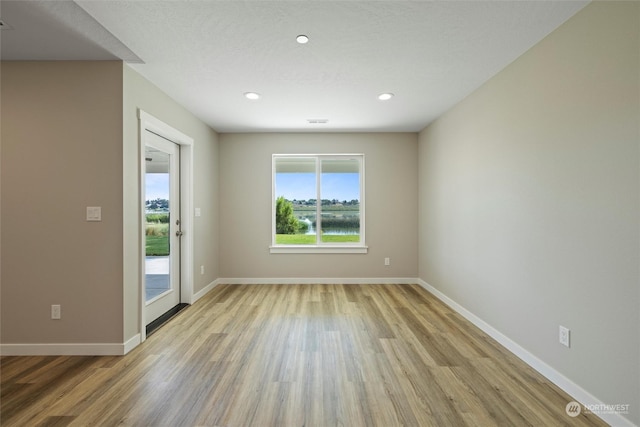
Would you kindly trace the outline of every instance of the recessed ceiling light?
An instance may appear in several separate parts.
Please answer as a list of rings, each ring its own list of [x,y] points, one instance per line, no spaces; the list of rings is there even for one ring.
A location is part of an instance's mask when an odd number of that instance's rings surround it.
[[[384,101],[389,100],[394,97],[394,94],[392,93],[383,93],[378,96],[378,98],[379,100]]]
[[[257,93],[253,92],[248,92],[244,93],[244,95],[247,99],[252,100],[257,100],[261,98],[261,95]]]
[[[308,36],[304,35],[299,35],[296,37],[296,41],[300,44],[305,44],[309,42],[309,40]]]

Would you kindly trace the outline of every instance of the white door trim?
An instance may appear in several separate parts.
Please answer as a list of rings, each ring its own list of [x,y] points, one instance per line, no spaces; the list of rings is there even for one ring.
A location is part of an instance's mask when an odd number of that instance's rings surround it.
[[[194,245],[193,226],[193,138],[183,133],[142,110],[138,110],[139,128],[139,193],[140,197],[139,240],[139,273],[138,281],[140,302],[139,307],[139,314],[141,342],[146,339],[145,292],[144,286],[145,262],[146,255],[145,246],[145,206],[143,198],[145,183],[145,158],[146,130],[150,131],[179,145],[181,150],[180,161],[180,172],[181,222],[183,234],[181,244],[181,290],[180,303],[193,304],[193,249]]]

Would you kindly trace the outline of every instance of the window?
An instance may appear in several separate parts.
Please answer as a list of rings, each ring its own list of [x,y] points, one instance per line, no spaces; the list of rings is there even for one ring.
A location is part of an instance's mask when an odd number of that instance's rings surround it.
[[[273,224],[271,252],[349,252],[366,253],[364,226],[364,156],[359,154],[312,155],[273,155]]]

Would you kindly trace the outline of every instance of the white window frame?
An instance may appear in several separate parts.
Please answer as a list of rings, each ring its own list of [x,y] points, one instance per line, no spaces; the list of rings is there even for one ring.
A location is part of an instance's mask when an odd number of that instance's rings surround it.
[[[365,238],[365,165],[364,154],[272,154],[272,227],[270,253],[361,253],[367,253],[368,249]],[[282,158],[312,158],[316,160],[316,217],[321,220],[321,200],[320,196],[321,190],[321,160],[328,160],[335,159],[339,160],[352,159],[358,159],[360,169],[359,173],[360,183],[360,242],[354,243],[322,243],[320,233],[317,233],[316,245],[294,245],[276,244],[275,240],[276,234],[276,191],[275,187],[276,167],[276,160]]]

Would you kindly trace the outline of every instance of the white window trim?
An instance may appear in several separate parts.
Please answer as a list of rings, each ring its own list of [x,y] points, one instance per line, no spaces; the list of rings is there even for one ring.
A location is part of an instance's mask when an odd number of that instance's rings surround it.
[[[314,254],[321,254],[319,253],[331,254],[350,253],[365,254],[369,251],[367,246],[350,246],[331,244],[325,244],[323,245],[274,245],[270,246],[270,253],[279,254],[299,254],[303,253]]]
[[[365,165],[364,154],[360,153],[334,153],[330,154],[272,154],[272,196],[271,200],[272,208],[272,225],[270,253],[277,254],[290,254],[294,253],[299,254],[318,254],[323,253],[328,254],[351,253],[361,254],[369,252],[366,245],[365,234]],[[280,245],[275,243],[276,230],[275,229],[275,205],[276,192],[275,187],[276,159],[285,157],[300,158],[304,157],[320,159],[343,159],[350,156],[357,157],[360,163],[360,242],[356,244],[349,243],[341,244],[329,243],[325,244],[305,245]],[[316,162],[316,177],[320,176],[319,175],[320,162]],[[319,195],[320,184],[320,179],[317,179],[317,194]]]

